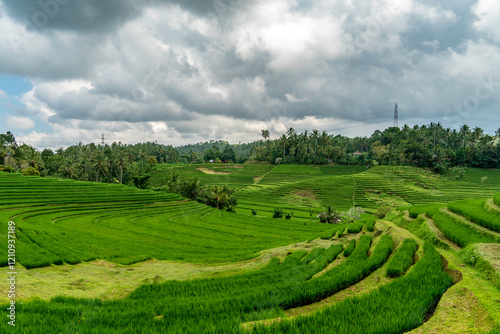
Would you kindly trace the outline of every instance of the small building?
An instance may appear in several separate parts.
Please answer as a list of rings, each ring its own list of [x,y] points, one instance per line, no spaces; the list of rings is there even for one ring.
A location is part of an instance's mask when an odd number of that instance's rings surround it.
[[[363,155],[363,153],[358,151],[357,151],[353,153],[354,156],[358,156]]]

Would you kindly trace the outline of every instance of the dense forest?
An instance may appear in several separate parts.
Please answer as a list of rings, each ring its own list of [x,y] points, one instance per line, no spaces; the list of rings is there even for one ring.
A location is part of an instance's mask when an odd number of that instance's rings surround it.
[[[391,127],[383,131],[376,130],[370,137],[360,137],[350,138],[339,135],[335,136],[316,130],[297,133],[292,127],[277,140],[269,140],[269,131],[262,130],[263,141],[254,147],[252,159],[276,163],[320,164],[333,163],[345,165],[354,164],[412,165],[420,167],[430,167],[441,173],[445,173],[448,168],[458,166],[488,168],[498,167],[500,160],[500,128],[494,136],[486,135],[483,130],[477,127],[472,129],[465,124],[458,130],[442,127],[441,123],[432,123],[428,125],[410,127],[406,125],[401,128]]]
[[[458,130],[443,127],[439,122],[428,125],[410,127],[406,125],[401,128],[391,127],[383,131],[376,130],[370,137],[359,137],[351,138],[340,135],[333,135],[315,130],[298,133],[292,128],[277,139],[270,139],[269,130],[261,130],[262,139],[252,143],[230,144],[224,141],[213,141],[176,147],[150,142],[132,145],[117,143],[102,145],[80,143],[66,148],[40,150],[25,144],[19,144],[12,133],[0,134],[0,169],[13,172],[20,171],[28,175],[52,176],[82,180],[131,184],[141,188],[145,187],[155,164],[160,163],[201,163],[206,162],[225,163],[266,162],[270,163],[323,164],[333,163],[344,165],[411,165],[428,168],[442,174],[449,174],[454,167],[498,168],[500,160],[500,128],[493,137],[482,130],[464,125]]]

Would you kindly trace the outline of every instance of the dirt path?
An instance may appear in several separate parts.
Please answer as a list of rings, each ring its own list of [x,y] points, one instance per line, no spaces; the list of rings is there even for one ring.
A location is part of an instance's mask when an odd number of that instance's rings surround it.
[[[279,165],[274,166],[271,170],[270,170],[266,173],[260,176],[257,176],[253,178],[254,183],[252,184],[257,184],[266,176],[273,170]]]
[[[488,235],[488,234],[500,239],[500,233],[496,232],[493,231],[479,225],[467,219],[462,216],[452,212],[445,207],[440,209],[441,212],[449,216],[459,220],[466,224],[467,225],[481,233]]]

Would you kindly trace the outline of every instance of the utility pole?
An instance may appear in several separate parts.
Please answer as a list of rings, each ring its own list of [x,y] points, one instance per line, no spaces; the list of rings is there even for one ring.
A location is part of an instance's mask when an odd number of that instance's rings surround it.
[[[104,134],[102,134],[101,137],[101,145],[104,146],[105,144],[105,139],[106,139]]]
[[[397,127],[398,127],[398,105],[396,102],[394,109],[394,125],[392,126]]]

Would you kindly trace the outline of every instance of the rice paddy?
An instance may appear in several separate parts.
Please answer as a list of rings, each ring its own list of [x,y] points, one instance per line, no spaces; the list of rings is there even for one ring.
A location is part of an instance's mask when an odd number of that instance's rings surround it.
[[[495,248],[483,245],[498,245],[500,213],[494,206],[500,204],[500,190],[493,172],[489,174],[490,185],[475,182],[477,171],[465,181],[453,180],[413,167],[384,166],[368,169],[364,166],[208,165],[158,165],[150,187],[159,187],[174,172],[186,178],[197,177],[207,185],[227,184],[238,189],[239,204],[234,212],[218,210],[164,191],[144,190],[118,185],[25,176],[0,172],[0,238],[7,240],[9,220],[15,223],[16,263],[25,279],[35,286],[40,283],[31,270],[63,276],[65,271],[90,263],[109,263],[107,271],[125,271],[143,263],[157,263],[152,271],[171,264],[203,266],[211,276],[194,273],[153,277],[109,298],[80,294],[31,294],[29,299],[18,299],[16,305],[16,327],[12,328],[5,321],[0,324],[0,330],[18,333],[287,333],[400,333],[423,328],[435,333],[433,314],[446,311],[451,299],[460,300],[454,285],[472,292],[478,308],[485,309],[486,318],[473,326],[449,315],[456,327],[492,331],[497,325],[500,312],[488,298],[500,298],[494,255],[483,253]],[[316,215],[330,205],[349,218],[337,224],[320,223]],[[371,287],[364,293],[344,298],[336,297],[369,283]],[[290,219],[272,218],[273,209],[278,207],[293,215]],[[320,304],[298,317],[290,316],[288,311]],[[376,217],[382,206],[388,209],[388,215]],[[7,244],[1,242],[1,253],[7,254]],[[76,281],[72,281],[75,290],[85,289]],[[7,267],[8,259],[0,258],[0,266]],[[1,292],[6,295],[8,288],[4,283]],[[477,254],[477,262],[470,261],[472,254]]]

